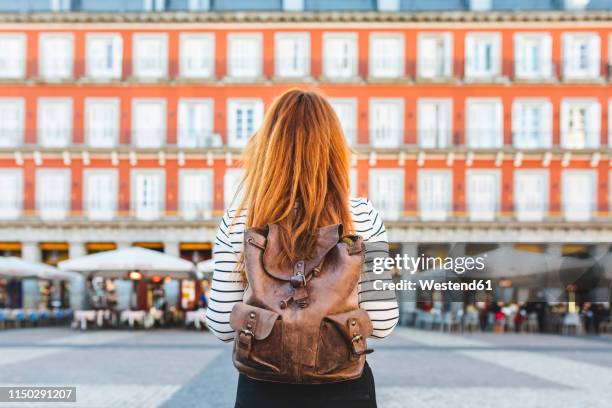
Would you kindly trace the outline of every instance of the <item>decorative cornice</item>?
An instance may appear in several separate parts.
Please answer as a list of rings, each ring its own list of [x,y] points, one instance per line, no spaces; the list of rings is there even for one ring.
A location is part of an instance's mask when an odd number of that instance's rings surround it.
[[[353,12],[349,11],[329,12],[190,12],[183,11],[171,12],[88,12],[0,13],[0,23],[167,23],[289,23],[293,22],[314,23],[383,23],[470,22],[588,22],[612,22],[612,11],[551,11],[503,11],[481,12],[451,11],[431,12]]]

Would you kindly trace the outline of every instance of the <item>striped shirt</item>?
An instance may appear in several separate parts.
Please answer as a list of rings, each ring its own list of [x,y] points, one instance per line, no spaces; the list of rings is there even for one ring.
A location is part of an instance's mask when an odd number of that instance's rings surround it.
[[[389,335],[398,322],[398,306],[394,291],[388,290],[374,290],[373,285],[374,280],[390,281],[391,277],[387,271],[381,275],[372,273],[373,257],[386,257],[388,253],[387,234],[379,213],[375,210],[369,200],[362,198],[350,199],[350,208],[356,233],[363,237],[366,249],[364,268],[359,283],[359,306],[367,311],[372,322],[374,338],[383,338]],[[246,217],[244,211],[236,219],[236,209],[228,209],[222,219],[215,240],[213,256],[214,260],[214,270],[206,317],[208,328],[221,340],[226,342],[234,340],[234,333],[229,324],[230,312],[235,304],[242,301],[245,288],[239,273],[235,269],[242,251]]]

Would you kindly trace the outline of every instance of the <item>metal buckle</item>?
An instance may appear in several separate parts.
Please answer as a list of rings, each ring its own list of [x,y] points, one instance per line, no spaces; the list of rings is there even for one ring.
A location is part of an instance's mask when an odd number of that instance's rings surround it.
[[[354,336],[353,337],[351,340],[352,343],[358,342],[358,341],[362,340],[363,336],[360,334],[358,334]]]
[[[244,328],[242,330],[241,328],[241,333],[246,335],[249,336],[254,337],[254,333],[251,330]]]

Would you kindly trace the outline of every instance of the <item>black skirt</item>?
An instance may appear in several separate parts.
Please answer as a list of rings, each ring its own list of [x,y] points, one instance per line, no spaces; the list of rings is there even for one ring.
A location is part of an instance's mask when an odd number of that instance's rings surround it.
[[[324,408],[328,407],[339,408],[376,408],[375,384],[371,369],[366,362],[362,376],[358,379],[334,383],[313,385],[309,384],[287,384],[255,380],[242,374],[239,375],[235,408],[259,408],[263,407],[270,408]]]

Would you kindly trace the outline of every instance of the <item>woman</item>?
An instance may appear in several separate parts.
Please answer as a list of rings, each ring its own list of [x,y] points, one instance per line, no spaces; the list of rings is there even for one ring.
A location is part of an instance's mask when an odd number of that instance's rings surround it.
[[[366,265],[372,266],[367,257],[387,256],[387,235],[379,214],[368,200],[360,198],[349,199],[349,179],[350,153],[338,119],[329,103],[317,93],[295,89],[286,92],[276,99],[268,111],[261,127],[251,139],[244,153],[244,176],[241,188],[242,198],[239,203],[226,211],[216,237],[214,253],[215,267],[210,298],[206,316],[209,329],[222,341],[231,342],[236,335],[230,326],[229,319],[233,306],[242,301],[247,282],[241,262],[245,229],[275,224],[279,225],[281,253],[288,264],[308,257],[316,243],[315,233],[319,228],[333,224],[341,224],[343,232],[361,235],[366,245]],[[317,385],[289,384],[259,381],[240,374],[235,407],[339,407],[376,407],[374,382],[371,370],[366,362],[361,377],[353,380]],[[372,280],[385,278],[364,269],[359,284],[359,307],[366,310],[372,322],[374,338],[387,337],[398,322],[398,308],[394,293],[373,290]]]

